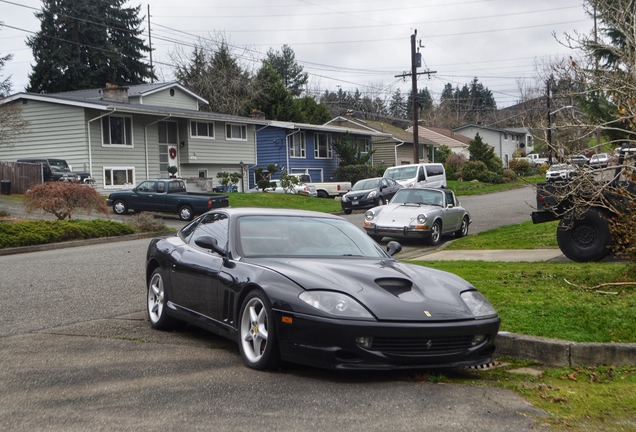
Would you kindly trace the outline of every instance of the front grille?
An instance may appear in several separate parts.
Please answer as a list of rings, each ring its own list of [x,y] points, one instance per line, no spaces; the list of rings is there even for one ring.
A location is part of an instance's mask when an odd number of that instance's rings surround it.
[[[426,355],[464,351],[470,348],[473,337],[472,335],[461,335],[463,336],[425,337],[390,337],[374,337],[373,340],[371,350],[382,352],[386,354],[407,355]]]

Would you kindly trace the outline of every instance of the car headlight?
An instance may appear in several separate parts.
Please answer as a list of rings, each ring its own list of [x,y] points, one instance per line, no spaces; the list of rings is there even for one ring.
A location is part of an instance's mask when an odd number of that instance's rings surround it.
[[[362,305],[352,298],[342,293],[327,291],[307,291],[300,294],[299,297],[302,301],[319,310],[338,317],[357,318],[374,318]]]
[[[342,198],[342,202],[348,202],[348,199],[346,195],[345,194]]]
[[[496,311],[484,296],[480,292],[476,291],[465,291],[460,294],[462,299],[471,311],[475,317],[482,317],[496,315]]]
[[[370,210],[365,213],[365,220],[370,221],[372,221],[375,217],[375,213],[371,210]]]
[[[426,224],[427,218],[428,217],[424,214],[420,214],[417,216],[417,220],[418,224],[422,225]]]
[[[377,195],[377,191],[374,191],[370,192],[367,196],[368,198],[372,198],[376,196]]]

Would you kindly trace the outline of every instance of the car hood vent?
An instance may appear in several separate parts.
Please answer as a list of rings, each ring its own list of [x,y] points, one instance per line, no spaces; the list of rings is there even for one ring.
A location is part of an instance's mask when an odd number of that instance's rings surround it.
[[[399,278],[383,278],[381,279],[376,279],[375,282],[376,284],[391,294],[399,298],[402,295],[412,290],[412,282],[408,280]]]

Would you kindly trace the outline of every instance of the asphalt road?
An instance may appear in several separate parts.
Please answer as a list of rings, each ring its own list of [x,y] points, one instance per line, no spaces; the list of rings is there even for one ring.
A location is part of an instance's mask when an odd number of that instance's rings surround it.
[[[534,430],[535,416],[542,415],[514,392],[501,389],[435,383],[427,381],[427,372],[341,373],[291,365],[277,372],[255,372],[243,366],[236,344],[203,331],[188,327],[180,332],[159,332],[151,329],[145,314],[145,289],[143,272],[147,239],[5,256],[0,257],[0,393],[1,430],[167,430],[370,431],[375,430],[412,431],[433,430],[456,431],[507,431]],[[491,207],[501,201],[506,208],[511,204],[489,195]],[[470,370],[449,370],[445,375],[470,374]]]

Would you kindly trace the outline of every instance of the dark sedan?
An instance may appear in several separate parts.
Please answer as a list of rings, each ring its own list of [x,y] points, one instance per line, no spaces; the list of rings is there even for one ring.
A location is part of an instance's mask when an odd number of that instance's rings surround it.
[[[353,210],[360,209],[369,209],[377,206],[386,204],[402,186],[394,180],[390,178],[379,177],[381,178],[372,178],[361,180],[355,183],[350,192],[346,193],[342,198],[341,203],[342,208],[345,214],[351,214]]]
[[[391,256],[402,249],[398,242],[389,242],[386,252],[359,228],[338,216],[308,211],[284,209],[226,208],[211,211],[199,217],[173,235],[152,240],[148,248],[146,272],[148,314],[153,328],[168,329],[187,322],[238,342],[244,364],[253,369],[271,369],[286,361],[326,368],[345,369],[379,369],[457,367],[485,364],[491,361],[500,320],[490,303],[468,282],[450,273],[400,262]]]

